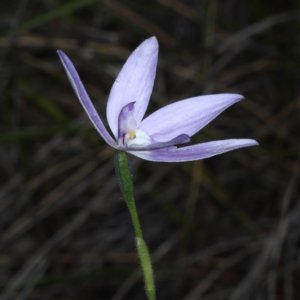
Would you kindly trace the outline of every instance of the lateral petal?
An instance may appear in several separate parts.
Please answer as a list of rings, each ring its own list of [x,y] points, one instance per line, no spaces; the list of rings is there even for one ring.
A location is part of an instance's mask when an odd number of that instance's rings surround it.
[[[92,103],[84,87],[76,70],[74,66],[70,60],[64,52],[59,49],[57,52],[59,56],[72,86],[79,100],[87,114],[89,118],[106,143],[113,147],[116,147],[116,142],[112,138],[108,132],[99,116]]]
[[[145,113],[152,91],[155,77],[158,55],[158,44],[155,37],[151,37],[143,42],[130,56],[127,60],[114,83],[110,93],[107,105],[107,119],[110,127],[117,140],[118,136],[118,118],[122,108],[130,102],[135,102],[134,116],[138,126]]]
[[[179,148],[173,149],[175,148],[157,150],[151,151],[127,151],[136,156],[149,161],[164,162],[180,162],[191,161],[208,158],[216,155],[240,148],[258,145],[257,141],[250,139],[229,139],[227,140],[215,141],[197,144],[195,145]]]
[[[218,94],[214,95],[208,95],[191,98],[173,103],[162,108],[153,113],[141,122],[140,127],[144,131],[158,141],[163,141],[171,139],[181,134],[187,134],[188,136],[192,136],[216,117],[228,107],[237,102],[243,99],[243,96],[236,94]]]

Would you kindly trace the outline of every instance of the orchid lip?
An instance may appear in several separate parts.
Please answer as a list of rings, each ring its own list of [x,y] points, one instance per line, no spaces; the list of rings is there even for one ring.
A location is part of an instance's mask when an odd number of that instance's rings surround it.
[[[164,149],[172,147],[172,148],[176,145],[190,142],[190,138],[189,136],[185,134],[182,134],[169,141],[165,142],[153,142],[152,144],[140,147],[127,147],[121,146],[117,147],[118,150],[125,151],[148,151],[155,150]]]

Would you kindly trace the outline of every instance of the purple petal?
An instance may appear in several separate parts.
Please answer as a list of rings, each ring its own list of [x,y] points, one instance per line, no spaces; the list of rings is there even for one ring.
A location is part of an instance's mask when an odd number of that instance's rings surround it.
[[[140,129],[144,130],[149,135],[158,141],[162,141],[171,139],[181,134],[185,134],[192,136],[211,121],[223,111],[234,103],[243,99],[243,96],[235,94],[218,94],[214,95],[208,95],[191,98],[173,103],[158,110],[146,118],[140,125]]]
[[[82,105],[91,121],[97,130],[103,138],[110,146],[115,147],[116,143],[112,138],[106,129],[103,123],[95,109],[84,87],[74,66],[70,60],[62,50],[58,50],[57,52],[59,56],[64,67],[68,77],[75,92]]]
[[[144,115],[147,108],[152,91],[155,77],[158,53],[158,44],[156,38],[152,37],[144,41],[130,56],[123,67],[114,83],[109,96],[107,107],[107,117],[109,125],[116,138],[118,137],[118,119],[121,109],[130,102],[135,102],[134,117],[138,126]]]
[[[210,157],[233,150],[239,148],[258,145],[258,144],[255,140],[247,139],[230,139],[228,140],[215,141],[204,143],[198,144],[191,146],[173,149],[164,149],[152,151],[142,152],[144,151],[127,151],[130,153],[145,160],[161,162],[182,162],[203,159]]]
[[[169,141],[165,142],[155,142],[149,145],[142,148],[138,148],[130,147],[131,148],[125,147],[120,147],[117,149],[129,152],[127,151],[143,151],[156,150],[158,149],[170,147],[179,144],[181,144],[190,142],[190,137],[187,135],[183,134]],[[175,148],[177,147],[172,147]]]

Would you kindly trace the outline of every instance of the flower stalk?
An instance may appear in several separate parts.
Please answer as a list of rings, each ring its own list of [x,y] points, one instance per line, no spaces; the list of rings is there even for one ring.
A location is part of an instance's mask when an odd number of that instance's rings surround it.
[[[116,150],[115,153],[115,167],[119,185],[124,198],[130,213],[136,237],[136,245],[138,254],[142,268],[147,296],[149,300],[155,300],[155,288],[153,272],[150,255],[146,244],[143,238],[142,231],[139,220],[136,208],[133,191],[132,176],[131,174],[129,161],[126,152]]]

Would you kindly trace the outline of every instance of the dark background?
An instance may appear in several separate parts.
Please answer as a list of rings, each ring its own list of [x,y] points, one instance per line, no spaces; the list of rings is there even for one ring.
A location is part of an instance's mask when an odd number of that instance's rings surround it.
[[[91,124],[74,94],[56,53],[57,48],[65,51],[74,63],[100,115],[106,124],[105,109],[110,87],[129,54],[146,38],[155,35],[160,43],[159,62],[155,86],[147,114],[175,101],[198,95],[217,93],[239,93],[245,95],[245,100],[231,107],[192,138],[192,143],[229,138],[252,138],[259,142],[261,146],[241,149],[202,161],[169,164],[148,162],[130,156],[137,204],[145,239],[153,257],[158,299],[209,300],[300,299],[300,262],[299,143],[300,65],[299,0],[274,1],[248,0],[188,0],[184,1],[160,0],[80,0],[76,1],[48,0],[1,0],[0,5],[0,226],[0,285],[1,299],[146,299],[138,261],[135,252],[133,229],[126,206],[117,185],[113,162],[113,150],[105,144]]]

